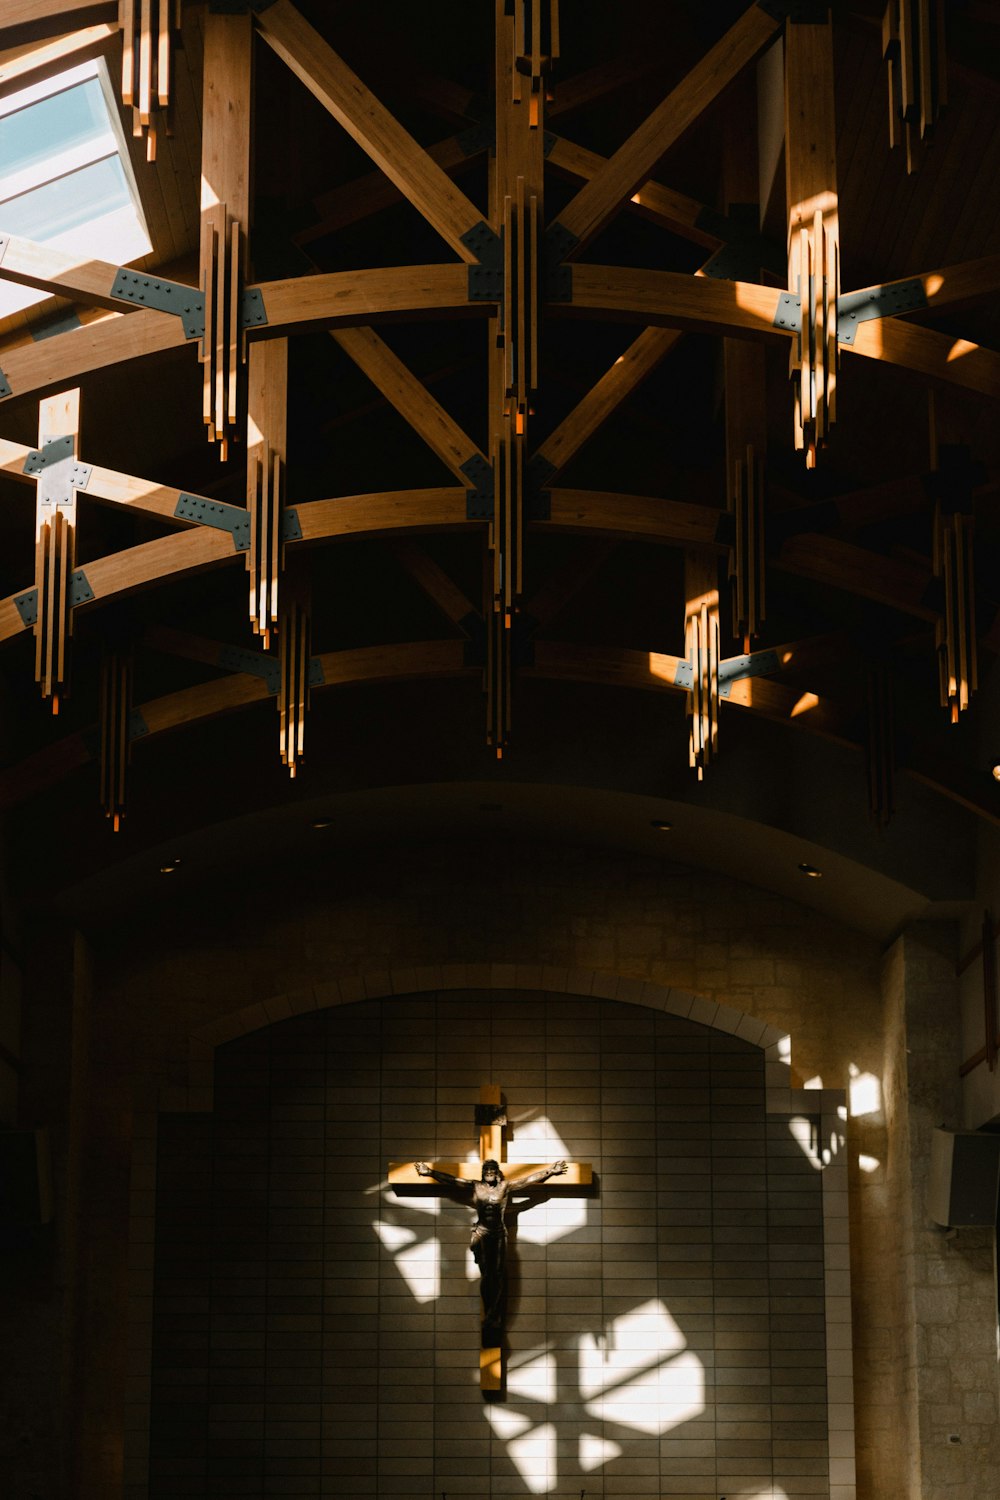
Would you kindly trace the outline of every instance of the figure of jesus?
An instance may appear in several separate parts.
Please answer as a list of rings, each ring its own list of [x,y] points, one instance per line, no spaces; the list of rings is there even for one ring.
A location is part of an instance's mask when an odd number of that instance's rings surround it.
[[[432,1168],[425,1162],[413,1163],[420,1177],[428,1176],[445,1186],[471,1190],[472,1205],[477,1215],[470,1234],[470,1248],[480,1272],[483,1310],[482,1346],[488,1348],[500,1345],[505,1318],[506,1284],[506,1233],[505,1214],[511,1194],[524,1187],[538,1184],[567,1171],[566,1161],[557,1161],[528,1175],[507,1181],[497,1160],[484,1160],[480,1179],[458,1177]]]

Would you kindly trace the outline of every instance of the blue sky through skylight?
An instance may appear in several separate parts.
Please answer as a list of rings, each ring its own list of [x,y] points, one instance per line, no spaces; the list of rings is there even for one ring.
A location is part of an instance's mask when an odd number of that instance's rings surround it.
[[[0,100],[0,230],[79,255],[126,265],[148,254],[151,248],[118,114],[103,60],[93,60]],[[44,299],[46,294],[9,282],[0,282],[0,318]]]

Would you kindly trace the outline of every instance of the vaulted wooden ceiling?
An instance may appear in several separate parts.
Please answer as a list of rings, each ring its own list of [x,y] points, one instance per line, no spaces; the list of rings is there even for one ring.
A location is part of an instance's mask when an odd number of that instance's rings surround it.
[[[0,30],[0,91],[6,93],[86,55],[104,54],[116,85],[133,26],[136,99],[120,108],[154,251],[130,282],[119,268],[3,236],[0,276],[52,294],[0,326],[0,486],[8,828],[38,881],[64,883],[191,831],[264,808],[301,809],[378,785],[457,781],[590,785],[726,810],[825,843],[838,821],[885,830],[898,802],[911,831],[855,838],[851,856],[898,873],[923,819],[967,841],[972,820],[998,821],[1000,798],[975,689],[1000,647],[997,525],[1000,237],[997,23],[988,5],[946,6],[944,51],[910,57],[907,23],[936,25],[937,5],[907,0],[892,65],[914,93],[891,149],[881,6],[530,3],[154,5],[8,0]],[[169,102],[141,121],[144,14],[154,27],[147,53]],[[816,818],[845,765],[856,769],[856,806]],[[766,810],[745,782],[774,776]]]

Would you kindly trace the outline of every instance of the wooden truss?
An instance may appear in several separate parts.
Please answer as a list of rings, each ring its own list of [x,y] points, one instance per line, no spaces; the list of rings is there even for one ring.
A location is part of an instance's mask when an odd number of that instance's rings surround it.
[[[994,295],[1000,285],[1000,256],[932,270],[908,281],[841,292],[829,15],[784,19],[781,4],[754,4],[609,158],[547,133],[545,77],[558,50],[558,6],[508,6],[495,0],[495,122],[470,147],[461,135],[425,150],[289,0],[207,11],[199,266],[188,281],[167,281],[0,234],[0,278],[70,299],[79,308],[78,328],[0,350],[0,401],[41,396],[39,449],[0,439],[0,471],[39,486],[35,583],[0,601],[0,644],[33,630],[41,691],[56,702],[67,681],[66,647],[76,612],[242,556],[249,573],[249,614],[265,666],[138,706],[144,737],[276,695],[279,699],[281,756],[293,774],[301,758],[310,690],[412,676],[483,675],[489,741],[500,755],[512,730],[514,683],[519,672],[685,694],[691,714],[691,762],[701,776],[717,748],[723,703],[864,747],[851,725],[858,705],[786,688],[780,674],[811,659],[804,644],[750,652],[765,617],[765,566],[830,583],[936,626],[946,702],[963,707],[975,685],[975,622],[968,602],[969,538],[949,506],[936,559],[885,559],[813,524],[807,511],[768,522],[760,365],[767,342],[787,347],[793,379],[795,439],[813,463],[833,420],[841,355],[878,361],[996,402],[1000,397],[1000,353],[907,320],[907,315]],[[405,197],[441,237],[452,261],[255,281],[250,216],[253,37],[264,41],[372,160],[373,174],[318,201],[315,237]],[[560,473],[601,425],[673,349],[688,329],[724,339],[727,449],[726,506],[559,487]],[[304,329],[324,328],[451,471],[455,485],[297,502],[287,491],[287,338]],[[246,506],[235,506],[101,467],[77,452],[78,406],[65,386],[90,370],[191,346],[202,366],[202,409],[209,438],[224,448],[236,437],[247,451]],[[726,170],[729,213],[713,212],[653,177],[667,149],[778,38],[784,36],[788,270],[783,287],[720,275],[714,257],[742,237],[735,211],[757,166],[734,150]],[[301,545],[381,535],[459,632],[482,640],[481,662],[456,640],[312,654],[307,585],[285,567]],[[124,100],[153,141],[155,108],[168,105],[173,6],[8,0],[0,33],[0,90],[32,73],[122,42]],[[574,588],[583,587],[608,541],[636,537],[686,549],[685,658],[556,644],[540,634]],[[488,341],[489,389],[485,447],[475,443],[376,331],[378,326],[418,316],[480,318]],[[541,378],[538,333],[544,319],[608,317],[640,325],[635,340],[549,436],[533,446],[531,417]],[[601,265],[582,259],[594,238],[621,211],[639,214],[703,247],[710,257],[699,274]],[[175,534],[90,561],[70,590],[77,495],[168,520]],[[488,561],[484,598],[473,605],[410,536],[442,529],[481,533]],[[105,803],[119,817],[132,713],[128,672],[117,656],[108,668]],[[524,600],[524,553],[534,533],[573,532],[590,541],[584,558],[533,601]],[[728,567],[742,656],[726,657],[719,631],[720,563]],[[908,769],[992,818],[998,810],[913,754]],[[490,158],[489,202],[480,210],[454,179],[482,151]],[[55,467],[40,463],[52,435],[65,442],[76,470],[54,499]],[[581,184],[558,216],[545,220],[547,173]],[[36,764],[8,776],[8,798],[45,774]],[[469,107],[461,89],[434,88],[452,118]],[[223,644],[173,642],[218,663]],[[859,499],[863,509],[912,501],[881,492]],[[80,749],[49,753],[50,767],[80,762]],[[575,84],[581,98],[607,85],[587,78]],[[880,745],[892,739],[880,694]],[[877,774],[881,809],[889,796],[884,766]]]

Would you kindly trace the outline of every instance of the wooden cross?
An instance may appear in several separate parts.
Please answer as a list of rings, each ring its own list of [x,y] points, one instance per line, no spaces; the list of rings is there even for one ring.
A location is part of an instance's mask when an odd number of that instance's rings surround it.
[[[479,1133],[479,1162],[434,1161],[427,1164],[432,1170],[452,1177],[470,1179],[481,1176],[483,1161],[494,1160],[499,1164],[512,1191],[528,1193],[535,1191],[578,1192],[592,1184],[591,1164],[584,1162],[567,1162],[565,1172],[542,1183],[518,1185],[519,1181],[545,1169],[545,1163],[506,1163],[505,1138],[507,1120],[499,1085],[484,1085],[480,1091],[480,1101],[474,1114]],[[388,1180],[396,1195],[431,1195],[443,1191],[441,1186],[417,1172],[415,1163],[390,1163]],[[483,1392],[500,1392],[503,1386],[503,1349],[492,1342],[480,1349],[480,1385]]]

